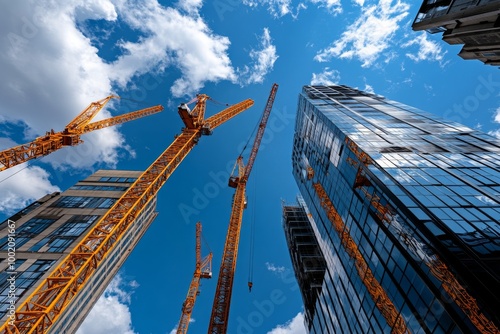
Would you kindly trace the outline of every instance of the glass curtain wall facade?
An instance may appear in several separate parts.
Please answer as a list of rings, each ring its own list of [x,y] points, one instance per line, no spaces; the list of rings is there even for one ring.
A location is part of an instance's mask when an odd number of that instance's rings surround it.
[[[311,225],[326,262],[326,269],[321,291],[317,299],[313,319],[306,319],[306,327],[314,333],[497,333],[500,326],[500,265],[500,140],[456,123],[446,121],[404,104],[343,86],[305,86],[299,99],[292,158],[294,176],[312,217]]]
[[[15,272],[15,306],[19,306],[72,250],[87,233],[124,193],[143,172],[135,171],[118,171],[100,170],[62,193],[49,194],[38,200],[0,224],[0,317],[3,324],[9,318],[9,308],[12,299],[9,295],[11,288],[8,278]],[[156,197],[134,222],[121,240],[80,292],[60,316],[58,320],[51,328],[50,333],[72,333],[76,331],[134,247],[156,216]],[[9,240],[9,224],[15,227],[15,241]],[[15,264],[9,261],[9,251],[15,246]]]

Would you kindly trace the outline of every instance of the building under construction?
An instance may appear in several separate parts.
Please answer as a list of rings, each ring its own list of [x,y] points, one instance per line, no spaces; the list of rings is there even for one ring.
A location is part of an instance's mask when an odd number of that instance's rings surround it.
[[[61,193],[48,194],[12,216],[0,226],[0,258],[5,259],[0,264],[0,296],[0,314],[2,323],[8,322],[10,315],[9,308],[11,298],[7,297],[11,286],[7,278],[16,272],[16,304],[20,305],[43,283],[54,267],[66,257],[109,210],[142,173],[135,171],[122,171],[100,170]],[[51,326],[50,333],[74,333],[78,328],[128,256],[157,215],[156,208],[156,197],[154,197],[139,216],[132,222],[130,227],[75,298],[63,309],[57,321]],[[8,261],[9,242],[8,237],[8,227],[9,221],[16,226],[15,245],[15,268],[10,268]]]
[[[306,261],[292,260],[299,280],[304,300],[306,328],[313,333],[499,333],[500,321],[498,288],[500,284],[500,203],[498,199],[500,178],[500,140],[456,123],[445,121],[406,105],[344,86],[305,86],[299,97],[292,158],[294,176],[306,204],[297,209],[300,215],[292,215],[292,210],[284,209],[285,233],[289,245],[293,245],[292,257],[310,254],[324,258],[326,265],[324,273]],[[301,230],[292,230],[291,221]]]

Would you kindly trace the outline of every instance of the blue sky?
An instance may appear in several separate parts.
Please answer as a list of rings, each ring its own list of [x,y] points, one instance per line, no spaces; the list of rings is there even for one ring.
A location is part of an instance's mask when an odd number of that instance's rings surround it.
[[[273,81],[280,85],[265,137],[248,186],[249,206],[245,213],[229,325],[229,333],[303,333],[301,298],[294,280],[281,225],[281,202],[294,202],[298,191],[291,173],[291,150],[297,99],[302,86],[308,84],[343,84],[373,92],[500,137],[500,77],[497,69],[477,61],[465,61],[456,56],[462,46],[451,46],[441,41],[441,36],[411,31],[411,24],[421,3],[391,0],[203,0],[157,1],[94,0],[90,1],[38,1],[8,2],[0,13],[0,147],[4,148],[29,141],[51,129],[58,131],[91,102],[113,93],[124,97],[103,112],[103,116],[115,115],[157,104],[165,105],[164,112],[117,127],[104,129],[85,136],[83,145],[65,149],[39,160],[0,173],[0,210],[3,218],[47,193],[65,189],[100,168],[143,170],[169,145],[182,126],[175,107],[201,91],[221,103],[235,103],[247,98],[255,99],[254,107],[217,129],[212,136],[203,138],[161,190],[158,205],[159,216],[131,255],[108,291],[100,300],[80,333],[169,333],[176,325],[194,267],[194,238],[196,221],[202,221],[205,238],[214,252],[213,271],[217,276],[234,190],[224,185],[234,162],[260,116]],[[215,278],[204,281],[193,315],[190,333],[206,333],[216,282]],[[247,293],[250,226],[253,221],[256,231],[252,294]],[[210,115],[223,109],[219,104],[209,104],[207,111]]]

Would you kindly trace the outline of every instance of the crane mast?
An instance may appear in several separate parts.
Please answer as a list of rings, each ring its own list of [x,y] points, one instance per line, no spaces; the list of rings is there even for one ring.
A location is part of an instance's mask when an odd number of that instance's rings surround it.
[[[157,195],[160,189],[183,160],[198,142],[201,135],[209,133],[218,126],[252,106],[254,101],[248,99],[229,107],[208,119],[188,113],[184,122],[186,126],[180,135],[176,136],[173,142],[139,177],[117,201],[113,206],[87,233],[78,244],[50,273],[32,294],[27,297],[18,307],[15,312],[16,318],[13,325],[6,321],[0,329],[0,333],[46,333],[59,318],[61,314],[85,285],[103,261],[121,240],[134,221]],[[196,118],[197,124],[191,124],[191,118]],[[204,111],[205,101],[199,101],[202,105]]]
[[[196,299],[199,293],[200,279],[208,279],[212,277],[211,267],[212,253],[210,252],[205,258],[201,259],[201,238],[202,226],[200,222],[197,222],[196,227],[196,262],[195,271],[185,300],[182,307],[182,312],[176,334],[185,334],[188,330],[189,323]]]
[[[241,226],[244,208],[246,207],[245,202],[246,184],[255,160],[275,98],[276,93],[278,88],[278,84],[273,84],[269,97],[266,104],[252,148],[250,156],[246,168],[240,155],[237,160],[238,172],[238,177],[231,177],[229,181],[229,186],[236,189],[233,201],[229,225],[227,233],[218,279],[208,331],[209,334],[222,333],[227,333],[228,321],[233,283],[236,265]]]
[[[83,134],[96,130],[126,122],[163,111],[163,107],[159,105],[147,108],[137,111],[91,123],[92,118],[113,98],[120,98],[117,96],[112,95],[98,101],[93,102],[69,123],[64,130],[59,132],[50,131],[43,136],[37,138],[31,142],[0,151],[0,171],[2,171],[27,161],[47,155],[66,146],[75,146],[84,142],[79,138]]]

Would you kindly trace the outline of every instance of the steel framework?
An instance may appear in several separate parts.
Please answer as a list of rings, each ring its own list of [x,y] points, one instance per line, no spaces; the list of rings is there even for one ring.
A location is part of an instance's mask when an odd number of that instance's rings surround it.
[[[212,276],[211,263],[212,265],[212,253],[210,252],[205,258],[201,259],[201,240],[202,226],[200,222],[197,222],[196,227],[196,264],[194,273],[189,287],[187,296],[183,304],[181,317],[177,329],[177,334],[185,334],[187,333],[190,320],[197,297],[199,293],[200,279],[210,279]]]
[[[112,99],[120,97],[112,95],[91,104],[70,122],[63,131],[58,132],[50,131],[43,136],[37,138],[31,142],[0,151],[0,171],[2,171],[27,161],[47,155],[66,146],[74,146],[83,143],[79,136],[89,132],[123,123],[153,114],[163,111],[163,107],[159,105],[147,108],[137,111],[91,123],[92,118]]]
[[[46,333],[85,284],[129,228],[134,220],[139,216],[150,201],[155,197],[162,186],[196,144],[206,128],[214,129],[226,121],[252,106],[254,101],[248,99],[222,111],[206,120],[196,117],[199,123],[195,126],[190,126],[185,122],[186,126],[169,147],[150,165],[113,206],[89,231],[80,242],[63,261],[53,269],[50,274],[26,300],[19,305],[16,311],[16,319],[13,326],[7,321],[0,329],[4,333]],[[205,100],[199,100],[199,104],[205,104]]]

